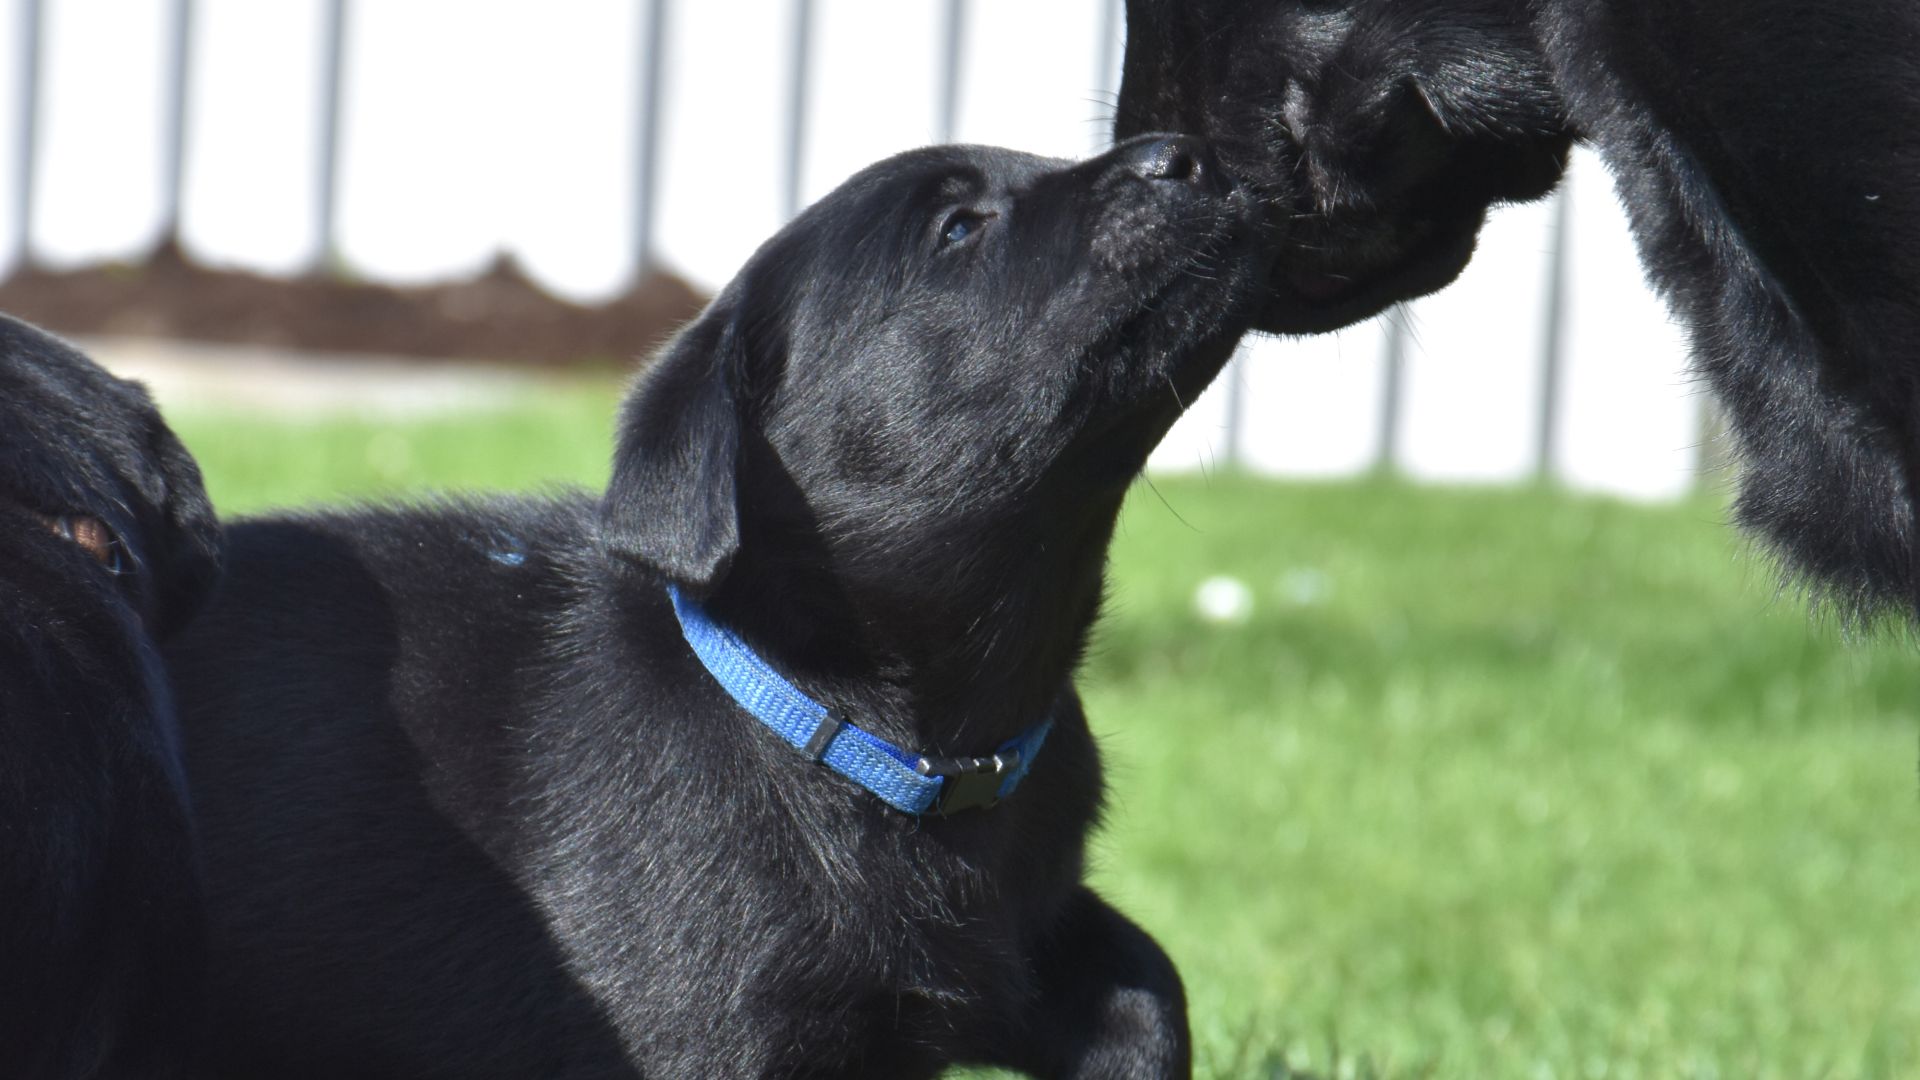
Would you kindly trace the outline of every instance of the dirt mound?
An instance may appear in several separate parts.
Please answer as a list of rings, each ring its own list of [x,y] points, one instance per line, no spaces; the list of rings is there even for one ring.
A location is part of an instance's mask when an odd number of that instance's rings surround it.
[[[627,366],[663,341],[702,308],[707,299],[678,276],[652,272],[628,292],[598,306],[577,305],[548,295],[505,256],[472,280],[420,287],[394,287],[323,276],[283,279],[201,266],[167,243],[142,263],[104,265],[66,272],[25,267],[0,285],[0,309],[62,334],[134,336],[434,358],[481,359],[542,366],[566,365]]]

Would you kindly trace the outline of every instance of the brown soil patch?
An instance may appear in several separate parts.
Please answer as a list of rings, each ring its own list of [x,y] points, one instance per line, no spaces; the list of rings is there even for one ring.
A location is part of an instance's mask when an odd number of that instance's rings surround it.
[[[209,268],[188,260],[176,245],[165,244],[144,262],[55,271],[26,266],[0,285],[0,309],[61,334],[155,337],[345,353],[376,353],[411,357],[479,359],[540,366],[582,365],[626,367],[661,343],[704,306],[707,299],[676,275],[651,272],[630,291],[596,307],[570,303],[547,294],[506,257],[472,280],[421,287],[396,287],[318,276],[290,280]]]

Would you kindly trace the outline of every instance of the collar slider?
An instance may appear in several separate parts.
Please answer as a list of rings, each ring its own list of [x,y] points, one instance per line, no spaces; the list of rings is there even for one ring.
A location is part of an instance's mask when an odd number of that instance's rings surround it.
[[[820,722],[801,750],[814,764],[822,764],[835,739],[840,733],[845,724],[839,717],[829,712]]]

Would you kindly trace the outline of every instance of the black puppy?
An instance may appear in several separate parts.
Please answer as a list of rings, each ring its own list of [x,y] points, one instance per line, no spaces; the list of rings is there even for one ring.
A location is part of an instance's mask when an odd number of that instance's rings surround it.
[[[209,853],[218,1008],[229,1077],[930,1077],[956,1061],[995,1063],[1051,1077],[1185,1077],[1190,1057],[1181,983],[1156,943],[1080,884],[1084,843],[1101,801],[1100,768],[1071,680],[1101,594],[1105,550],[1125,490],[1157,440],[1227,359],[1267,261],[1253,205],[1190,139],[1145,138],[1078,165],[985,148],[930,148],[871,166],[790,224],[645,372],[627,405],[606,497],[357,512],[239,523],[223,598],[172,651]]]
[[[24,324],[0,315],[0,1074],[30,1080],[175,1076],[192,1046],[203,949],[198,871],[170,694],[152,637],[178,627],[199,606],[218,574],[219,533],[196,467],[138,386],[109,376],[76,351]]]
[[[1578,0],[1128,0],[1129,36],[1118,133],[1175,128],[1214,138],[1227,166],[1280,193],[1275,202],[1302,219],[1274,272],[1262,325],[1283,330],[1329,329],[1446,283],[1464,265],[1488,201],[1541,195],[1557,175],[1570,132],[1593,140],[1618,178],[1648,272],[1691,331],[1697,362],[1729,412],[1746,468],[1737,512],[1797,569],[1854,613],[1889,606],[1920,617],[1915,491],[1920,489],[1920,67],[1920,7],[1909,0],[1699,0],[1684,3]]]

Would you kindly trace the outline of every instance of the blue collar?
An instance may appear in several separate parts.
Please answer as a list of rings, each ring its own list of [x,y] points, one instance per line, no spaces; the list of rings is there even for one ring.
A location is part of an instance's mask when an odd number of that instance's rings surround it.
[[[686,641],[713,677],[749,713],[812,760],[852,780],[898,810],[916,816],[932,812],[944,815],[975,807],[988,807],[1014,792],[1040,750],[1053,724],[1048,718],[998,748],[991,757],[947,759],[913,754],[837,717],[779,675],[733,633],[713,622],[698,604],[675,587],[667,587]]]

